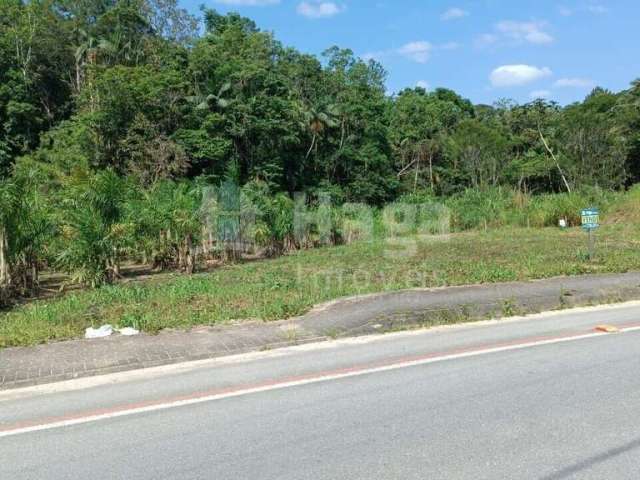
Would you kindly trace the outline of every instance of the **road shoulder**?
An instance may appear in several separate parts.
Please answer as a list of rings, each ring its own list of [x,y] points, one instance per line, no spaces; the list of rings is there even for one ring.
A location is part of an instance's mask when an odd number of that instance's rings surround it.
[[[316,307],[306,315],[293,319],[268,323],[256,322],[181,331],[168,331],[156,336],[141,335],[137,337],[114,336],[105,339],[69,341],[22,348],[0,349],[0,390],[4,390],[98,375],[229,356],[250,352],[263,351],[339,338],[367,335],[415,328],[457,324],[493,318],[503,318],[546,311],[640,299],[640,273],[593,275],[532,281],[395,292],[343,299]]]

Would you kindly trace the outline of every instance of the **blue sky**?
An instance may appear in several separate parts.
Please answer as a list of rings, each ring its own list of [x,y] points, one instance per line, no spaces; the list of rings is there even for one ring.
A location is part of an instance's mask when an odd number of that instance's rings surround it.
[[[640,0],[475,0],[216,0],[204,0],[205,5],[221,12],[236,11],[255,20],[261,29],[273,31],[279,40],[304,52],[318,54],[332,45],[351,48],[357,55],[378,60],[388,69],[388,92],[418,85],[452,88],[476,103],[492,103],[501,98],[512,98],[522,103],[536,97],[545,97],[565,104],[581,99],[596,85],[616,91],[627,88],[631,80],[640,77]],[[182,5],[195,13],[203,0],[181,0]]]

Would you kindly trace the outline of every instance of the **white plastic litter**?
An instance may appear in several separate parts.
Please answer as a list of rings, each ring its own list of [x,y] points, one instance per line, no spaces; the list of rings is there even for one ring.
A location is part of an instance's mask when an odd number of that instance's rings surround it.
[[[127,327],[116,330],[122,335],[125,336],[132,336],[137,335],[141,332],[138,332],[140,331],[130,327]]]
[[[85,332],[85,338],[89,339],[102,338],[112,335],[114,331],[112,325],[104,325],[96,329],[92,328],[87,328]]]

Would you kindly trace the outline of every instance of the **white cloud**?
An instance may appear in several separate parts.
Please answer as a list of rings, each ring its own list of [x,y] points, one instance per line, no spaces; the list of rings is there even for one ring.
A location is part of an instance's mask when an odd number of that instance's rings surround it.
[[[297,5],[297,12],[302,15],[308,18],[325,18],[332,17],[343,12],[346,8],[333,2],[327,2],[316,0],[312,0],[310,1],[304,1]]]
[[[592,4],[594,3],[588,5],[574,8],[570,8],[565,5],[559,5],[557,8],[559,14],[566,17],[581,13],[587,12],[592,14],[599,15],[605,14],[609,12],[609,8],[604,5],[600,4]]]
[[[483,34],[476,38],[474,43],[477,48],[485,48],[502,44],[511,45],[518,45],[523,43],[527,43],[539,45],[545,45],[553,43],[554,39],[552,35],[546,31],[548,23],[535,21],[527,22],[521,22],[509,20],[505,20],[494,25],[494,32]]]
[[[499,37],[497,35],[489,33],[485,33],[487,34],[483,34],[476,38],[475,42],[475,46],[479,48],[483,48],[488,47],[495,44],[499,41]]]
[[[281,0],[215,0],[215,3],[238,6],[263,6],[279,4]]]
[[[598,4],[592,4],[587,7],[587,9],[590,13],[597,14],[605,14],[609,12],[608,8],[602,5]]]
[[[549,44],[555,40],[550,34],[545,31],[546,24],[541,22],[525,22],[509,21],[510,20],[499,22],[496,26],[496,30],[505,36],[519,42],[526,42],[534,44]]]
[[[373,60],[377,61],[381,61],[387,54],[389,52],[381,51],[376,51],[374,52],[367,52],[361,55],[361,58],[366,61]]]
[[[446,21],[458,19],[468,16],[469,12],[460,8],[454,7],[444,12],[441,16],[442,20]]]
[[[546,99],[550,97],[552,93],[548,90],[534,90],[536,91],[532,91],[529,95],[530,98],[534,100],[539,99]]]
[[[430,85],[427,81],[423,80],[419,80],[416,84],[416,87],[422,88],[426,90],[430,90],[431,86]]]
[[[573,10],[563,5],[559,5],[561,6],[558,6],[558,11],[560,15],[567,17],[573,15]]]
[[[429,61],[433,52],[440,51],[451,51],[460,48],[462,45],[456,42],[449,42],[435,45],[427,41],[420,40],[410,42],[397,49],[391,49],[367,52],[361,55],[361,58],[367,61],[372,60],[381,61],[385,58],[401,56],[414,62],[423,64]]]
[[[595,86],[595,82],[593,80],[585,78],[561,78],[554,83],[554,87],[559,88],[591,88]]]
[[[436,48],[440,49],[441,50],[455,50],[461,47],[461,44],[457,42],[447,42],[445,43],[437,46]]]
[[[425,41],[417,41],[408,43],[401,47],[398,51],[399,54],[417,63],[425,63],[429,60],[431,53],[433,49],[433,45],[429,42]]]
[[[518,64],[514,65],[507,65],[501,66],[493,70],[490,75],[490,81],[493,87],[508,87],[525,85],[535,81],[552,75],[552,71],[547,67],[539,68],[539,67],[523,64]]]

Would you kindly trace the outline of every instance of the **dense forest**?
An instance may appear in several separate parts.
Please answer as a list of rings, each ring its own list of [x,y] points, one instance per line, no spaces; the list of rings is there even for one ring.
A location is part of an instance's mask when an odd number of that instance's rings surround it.
[[[580,103],[564,106],[541,100],[522,105],[506,100],[490,105],[475,105],[450,89],[406,89],[390,97],[385,90],[385,70],[378,62],[361,60],[350,50],[332,46],[319,58],[286,46],[246,17],[203,9],[200,20],[179,7],[175,0],[0,0],[0,290],[27,292],[37,283],[39,269],[47,266],[71,273],[75,281],[96,285],[117,278],[120,258],[134,255],[159,267],[172,263],[191,271],[193,244],[207,243],[199,216],[204,188],[230,181],[242,187],[243,195],[258,204],[260,220],[254,236],[268,238],[281,249],[286,248],[294,192],[305,192],[310,199],[327,194],[336,205],[348,202],[380,206],[411,194],[448,198],[468,192],[503,188],[526,195],[579,191],[588,187],[615,192],[640,181],[640,81],[634,81],[628,90],[616,93],[597,87]]]

